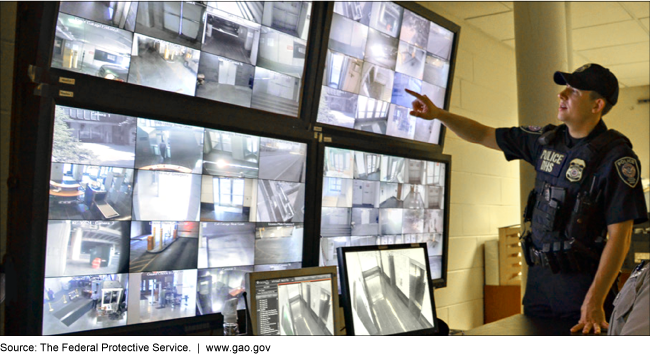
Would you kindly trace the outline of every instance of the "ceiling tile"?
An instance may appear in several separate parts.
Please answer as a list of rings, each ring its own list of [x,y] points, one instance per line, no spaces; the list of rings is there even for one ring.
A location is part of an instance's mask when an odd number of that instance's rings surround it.
[[[610,46],[648,41],[648,33],[634,20],[573,30],[573,50],[583,50],[606,47]]]
[[[515,40],[514,38],[512,39],[508,39],[501,42],[509,46],[514,49],[515,49]]]
[[[645,83],[646,86],[650,80],[650,62],[641,62],[641,63],[614,65],[610,66],[609,68],[616,76],[620,81],[624,83],[628,86],[627,82],[638,82]]]
[[[477,27],[489,35],[499,40],[514,39],[514,18],[512,12],[503,13],[466,20],[471,24]]]
[[[640,43],[623,45],[604,48],[580,51],[580,53],[591,61],[606,66],[611,65],[640,62],[650,60],[650,50],[649,41]]]
[[[613,2],[571,2],[571,16],[573,29],[605,24],[610,23],[624,21],[632,19],[628,13],[617,3]]]
[[[645,18],[640,20],[641,24],[644,26],[646,31],[650,31],[650,18]]]
[[[425,4],[430,4],[429,8],[439,8],[444,11],[449,13],[454,16],[463,19],[503,12],[510,11],[510,8],[501,3],[495,2],[448,2],[438,2],[422,3]]]
[[[630,78],[622,78],[619,80],[619,84],[623,85],[625,87],[629,87],[648,86],[650,83],[650,79],[641,77],[639,76],[640,77]]]
[[[646,18],[650,16],[650,2],[644,1],[640,1],[638,2],[620,2],[621,5],[627,9],[632,12],[632,13],[637,19]]]

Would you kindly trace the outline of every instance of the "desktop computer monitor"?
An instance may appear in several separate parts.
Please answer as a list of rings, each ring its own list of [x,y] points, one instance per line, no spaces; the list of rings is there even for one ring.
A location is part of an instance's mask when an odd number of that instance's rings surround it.
[[[254,272],[248,274],[247,281],[248,296],[252,329],[253,335],[338,335],[339,331],[337,315],[338,305],[337,270],[335,266],[297,269]]]
[[[338,261],[341,274],[341,283],[347,335],[430,335],[438,333],[438,322],[436,316],[433,292],[431,287],[426,243],[383,245],[338,248]]]

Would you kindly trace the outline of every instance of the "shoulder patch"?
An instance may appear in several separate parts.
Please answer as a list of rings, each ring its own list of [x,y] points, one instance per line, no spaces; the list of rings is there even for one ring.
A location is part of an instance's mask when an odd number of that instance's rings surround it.
[[[521,126],[520,129],[525,132],[527,133],[536,134],[541,134],[542,132],[542,127],[538,126]]]
[[[639,171],[638,164],[636,159],[631,157],[625,157],[618,160],[614,163],[619,176],[627,185],[633,188],[636,186],[639,181]]]

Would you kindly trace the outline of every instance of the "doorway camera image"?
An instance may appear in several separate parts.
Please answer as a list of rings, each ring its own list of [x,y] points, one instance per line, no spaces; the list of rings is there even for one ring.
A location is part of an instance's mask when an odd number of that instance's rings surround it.
[[[277,288],[278,292],[279,330],[280,335],[334,335],[332,295],[332,282],[330,278],[326,280],[294,283],[278,284]]]
[[[129,1],[123,2],[84,2],[64,1],[60,3],[59,11],[68,14],[80,17],[104,24],[133,32],[135,28],[135,22],[138,5],[138,3]]]
[[[151,271],[193,269],[197,268],[199,227],[199,222],[172,222],[150,221],[133,221],[131,227],[130,252],[130,265],[129,272],[136,273]]]
[[[133,214],[135,220],[150,221],[154,220],[169,221],[199,221],[201,175],[177,173],[164,171],[137,170],[136,181],[133,196]]]
[[[252,98],[252,89],[254,77],[254,66],[206,53],[202,53],[198,71],[197,80],[196,96],[208,99],[232,104],[244,107],[250,107]]]
[[[259,175],[259,159],[260,154],[259,147],[260,137],[247,135],[231,132],[206,129],[205,132],[203,169],[205,174],[244,178],[257,178]]]
[[[138,118],[137,138],[135,168],[142,170],[153,170],[186,173],[201,173],[202,169],[203,141],[204,131],[202,127],[190,126],[161,121]]]
[[[256,65],[260,38],[260,32],[261,28],[260,24],[215,8],[208,7],[207,12],[207,22],[202,50],[219,56],[228,58],[234,61],[247,64]],[[225,4],[218,1],[217,4]]]
[[[197,3],[189,2],[139,2],[136,24],[136,32],[148,36],[171,42],[195,49],[199,49],[203,35],[205,6]]]
[[[223,177],[203,175],[201,189],[201,221],[232,221],[247,222],[251,220],[251,208],[256,198],[258,181],[254,179],[247,179]]]
[[[239,299],[237,309],[245,309],[243,293],[246,291],[245,286],[246,273],[253,272],[253,266],[239,266],[237,267],[230,267],[203,269],[198,270],[197,292],[198,296],[196,304],[196,315],[203,315],[208,314],[221,313],[225,302],[234,298]]]

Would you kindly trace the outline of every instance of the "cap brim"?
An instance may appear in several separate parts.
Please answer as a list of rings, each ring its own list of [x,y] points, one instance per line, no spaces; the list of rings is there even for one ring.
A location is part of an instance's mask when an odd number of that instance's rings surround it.
[[[566,85],[568,81],[567,79],[566,81],[566,76],[571,76],[571,74],[558,71],[556,73],[555,71],[553,78],[555,83],[559,85]]]

